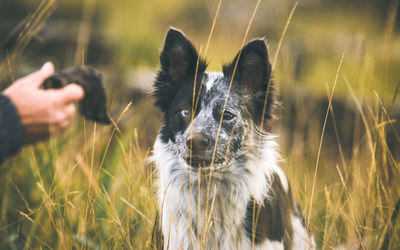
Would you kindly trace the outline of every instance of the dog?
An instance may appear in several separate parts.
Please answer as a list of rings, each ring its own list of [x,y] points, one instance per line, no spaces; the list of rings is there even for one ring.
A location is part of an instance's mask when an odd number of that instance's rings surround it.
[[[232,62],[224,66],[222,73],[206,72],[207,64],[199,55],[194,46],[181,31],[171,28],[166,35],[164,47],[160,56],[161,67],[154,83],[155,106],[160,110],[163,116],[163,124],[155,141],[152,158],[158,170],[159,192],[159,223],[164,249],[314,249],[313,237],[305,230],[304,221],[298,205],[293,199],[287,178],[278,165],[280,158],[277,146],[269,124],[273,117],[273,109],[276,104],[267,47],[263,39],[252,40],[241,49]]]

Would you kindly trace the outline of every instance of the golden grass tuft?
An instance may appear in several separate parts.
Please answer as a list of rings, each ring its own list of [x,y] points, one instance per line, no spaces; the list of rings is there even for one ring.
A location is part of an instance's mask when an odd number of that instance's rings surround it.
[[[392,118],[398,105],[398,79],[392,84],[396,76],[390,66],[399,58],[391,58],[390,49],[395,46],[398,35],[394,33],[397,5],[392,6],[385,28],[384,38],[375,38],[378,42],[368,43],[368,39],[355,35],[355,39],[365,46],[365,50],[357,54],[353,51],[332,51],[333,57],[309,55],[316,62],[312,68],[304,70],[306,76],[295,77],[295,53],[288,44],[296,43],[298,37],[291,34],[291,25],[304,32],[304,26],[296,19],[297,3],[290,6],[285,14],[286,22],[277,24],[282,32],[277,43],[269,42],[269,49],[274,52],[273,65],[276,72],[276,80],[283,95],[283,106],[282,113],[288,112],[284,108],[294,104],[294,111],[299,117],[295,124],[296,130],[290,150],[282,146],[284,160],[282,165],[292,185],[293,194],[307,216],[307,224],[321,249],[331,249],[341,246],[347,249],[400,249],[400,175],[399,152],[391,152],[387,136],[388,132],[393,132],[394,139],[400,145],[399,121]],[[150,249],[153,225],[157,212],[155,169],[147,160],[159,126],[159,114],[152,106],[151,98],[147,97],[132,103],[119,103],[119,112],[111,128],[76,120],[68,132],[55,136],[47,143],[26,147],[18,156],[6,161],[0,169],[0,246],[15,249],[47,248],[68,249]],[[0,78],[5,77],[8,71],[13,75],[13,63],[39,31],[54,9],[56,1],[44,0],[37,10],[22,23],[23,28],[15,47],[0,67]],[[87,1],[84,12],[91,14],[83,18],[75,56],[76,63],[84,63],[85,53],[93,26],[90,19],[96,1]],[[337,101],[344,102],[354,110],[354,123],[348,125],[355,143],[351,145],[352,153],[346,152],[345,138],[339,135],[343,125],[338,122],[338,111],[333,103]],[[222,54],[226,54],[228,49],[215,46],[225,42],[218,33],[218,18],[223,18],[224,2],[220,1],[215,7],[216,11],[205,48],[204,54],[212,54],[220,48]],[[306,102],[298,96],[285,97],[284,93],[301,92],[300,82],[310,82],[303,85],[310,88],[317,96],[329,101],[322,117],[309,113],[319,103],[311,98]],[[139,34],[146,38],[153,36],[151,28],[155,21],[141,13],[143,27],[150,27],[130,36],[135,40]],[[107,27],[107,34],[125,33],[112,27],[121,25],[124,32],[132,26],[119,16]],[[284,124],[288,116],[283,115],[282,120],[274,122],[280,132],[280,140],[283,145],[288,132]],[[334,129],[334,143],[327,142],[325,128],[330,122]],[[258,0],[246,31],[242,44],[246,42],[252,22],[260,2]],[[305,51],[317,54],[325,48],[323,43]],[[131,2],[132,6],[150,6],[147,2]],[[332,149],[339,151],[334,158],[330,157]],[[332,86],[322,84],[333,80]],[[344,52],[339,67],[337,61]],[[157,8],[156,13],[160,14],[163,8]],[[116,6],[110,12],[119,12]],[[159,1],[160,7],[168,5]]]

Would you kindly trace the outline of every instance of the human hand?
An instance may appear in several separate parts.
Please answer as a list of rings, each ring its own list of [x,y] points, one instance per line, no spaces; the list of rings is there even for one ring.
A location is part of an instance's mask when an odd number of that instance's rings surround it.
[[[81,100],[84,96],[84,92],[82,88],[75,84],[70,84],[63,88],[59,89],[53,89],[45,90],[40,88],[46,78],[50,77],[54,72],[54,66],[50,61],[43,65],[41,69],[24,77],[17,80],[2,93],[9,97],[16,107],[20,116],[22,125],[24,130],[23,132],[24,144],[30,144],[47,139],[52,134],[58,131],[66,128],[69,124],[76,111],[74,102]]]

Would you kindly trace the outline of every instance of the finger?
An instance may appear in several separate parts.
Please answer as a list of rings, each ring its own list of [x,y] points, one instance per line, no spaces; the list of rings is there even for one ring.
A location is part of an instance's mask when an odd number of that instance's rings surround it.
[[[74,84],[70,84],[65,87],[57,90],[55,90],[56,94],[56,98],[58,99],[61,104],[69,104],[69,103],[81,100],[84,96],[84,92],[83,88],[78,85]]]
[[[42,67],[41,69],[26,76],[18,80],[28,85],[33,87],[38,88],[43,84],[44,80],[51,76],[53,73],[54,75],[54,65],[50,62],[46,62]]]
[[[67,116],[65,112],[62,110],[58,110],[60,111],[55,112],[51,115],[49,123],[51,126],[55,126],[56,128],[62,123],[66,120],[67,120]]]
[[[70,119],[66,119],[62,121],[59,125],[59,130],[66,130],[70,124]]]
[[[55,123],[51,125],[54,125],[50,127],[51,134],[52,133],[53,133],[60,130],[66,130],[66,128],[70,125],[71,121],[72,118],[75,113],[75,104],[71,103],[64,107],[63,112],[60,112],[56,117]]]
[[[68,118],[70,119],[71,118],[75,115],[76,111],[75,104],[71,103],[72,104],[68,104],[65,108],[64,111],[67,117]]]
[[[53,134],[59,131],[65,130],[69,125],[70,124],[70,120],[65,113],[59,113],[61,114],[57,115],[54,121],[55,122],[50,123],[49,128],[49,130],[50,134]]]

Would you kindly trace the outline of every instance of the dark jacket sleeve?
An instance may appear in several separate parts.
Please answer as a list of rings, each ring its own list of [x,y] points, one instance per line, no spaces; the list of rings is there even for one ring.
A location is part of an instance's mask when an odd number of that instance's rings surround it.
[[[23,130],[21,122],[20,117],[16,108],[9,98],[4,95],[0,94],[0,165],[8,157],[18,153],[22,146],[23,140]]]

